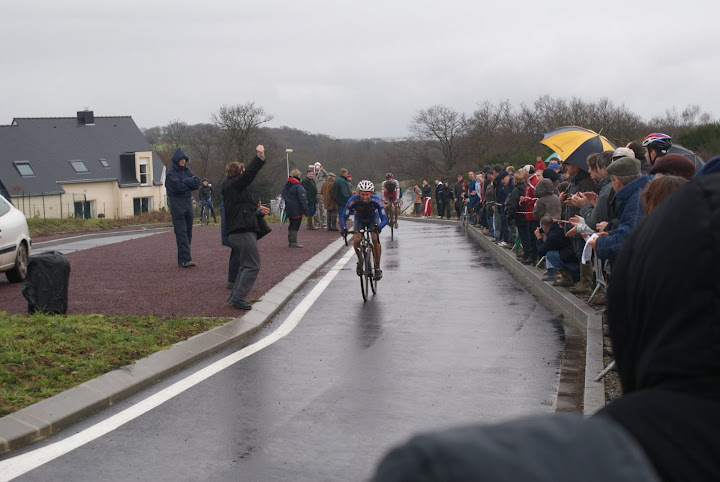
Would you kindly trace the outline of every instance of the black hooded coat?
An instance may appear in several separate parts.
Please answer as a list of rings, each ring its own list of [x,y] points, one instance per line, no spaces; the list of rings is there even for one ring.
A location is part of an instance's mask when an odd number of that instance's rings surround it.
[[[615,357],[624,395],[601,410],[599,416],[610,417],[623,426],[640,444],[663,480],[720,480],[720,329],[720,174],[699,177],[679,188],[661,203],[630,235],[617,258],[608,294],[608,320]]]

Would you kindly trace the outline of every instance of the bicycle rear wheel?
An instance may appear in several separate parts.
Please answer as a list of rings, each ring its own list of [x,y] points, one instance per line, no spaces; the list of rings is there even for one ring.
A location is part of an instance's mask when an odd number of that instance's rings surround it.
[[[390,227],[391,239],[393,239],[394,229],[394,206],[390,205],[387,216],[388,216],[388,223]]]
[[[209,223],[209,217],[208,208],[204,205],[201,209],[201,224],[208,225]]]
[[[366,261],[367,253],[361,249],[360,254],[360,259],[361,273],[360,280],[362,296],[364,301],[367,301],[368,297],[368,283],[367,260]]]

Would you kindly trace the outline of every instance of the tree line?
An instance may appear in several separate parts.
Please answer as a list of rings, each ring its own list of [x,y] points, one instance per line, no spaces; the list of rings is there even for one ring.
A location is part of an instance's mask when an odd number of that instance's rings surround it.
[[[641,139],[650,132],[663,132],[671,136],[674,142],[692,150],[705,159],[720,153],[720,124],[698,106],[691,105],[680,111],[673,107],[646,121],[623,105],[617,105],[605,97],[593,103],[576,98],[555,98],[544,95],[531,104],[512,105],[508,100],[480,102],[472,112],[464,113],[444,105],[437,105],[419,110],[408,123],[409,137],[402,139],[338,139],[289,127],[272,128],[265,126],[274,116],[252,102],[231,106],[223,106],[211,115],[210,122],[190,125],[180,120],[170,121],[167,125],[143,129],[145,136],[168,168],[173,153],[179,146],[190,156],[192,171],[219,187],[224,178],[224,166],[231,161],[248,162],[258,142],[265,145],[267,156],[275,160],[264,168],[253,185],[256,195],[266,202],[278,195],[287,177],[287,164],[304,172],[308,165],[320,161],[328,172],[347,167],[356,182],[365,178],[379,182],[386,171],[393,171],[397,178],[418,182],[422,179],[451,179],[458,173],[474,170],[486,165],[517,165],[534,164],[536,156],[547,157],[553,152],[539,143],[544,133],[565,125],[582,126],[601,133],[618,147],[632,140]]]

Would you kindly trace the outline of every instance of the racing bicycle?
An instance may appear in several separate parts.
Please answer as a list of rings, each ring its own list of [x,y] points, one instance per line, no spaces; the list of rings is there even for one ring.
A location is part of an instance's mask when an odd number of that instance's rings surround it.
[[[360,233],[362,237],[360,241],[359,251],[360,277],[361,290],[364,301],[367,301],[369,294],[369,288],[374,295],[377,291],[377,280],[374,274],[374,260],[372,236],[371,237],[372,230],[363,228],[355,231],[348,231],[344,236],[346,246],[348,246],[348,240],[347,235],[350,234]]]
[[[201,224],[208,225],[209,223],[210,208],[210,204],[203,200],[201,201],[200,220]]]
[[[468,220],[469,217],[468,212],[468,206],[466,203],[464,206],[463,213],[461,216],[461,228],[467,230],[469,221]]]

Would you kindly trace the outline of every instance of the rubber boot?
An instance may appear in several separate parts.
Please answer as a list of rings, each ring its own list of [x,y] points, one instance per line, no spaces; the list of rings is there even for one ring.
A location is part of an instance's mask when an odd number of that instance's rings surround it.
[[[553,282],[553,286],[570,287],[574,286],[574,282],[572,276],[572,271],[565,269],[559,270],[559,271],[563,278],[558,279]]]
[[[593,284],[593,265],[588,263],[589,264],[580,264],[580,281],[576,285],[569,289],[570,292],[574,294],[588,294],[592,293],[594,287]]]
[[[318,229],[314,226],[313,222],[313,218],[312,216],[308,216],[307,219],[307,229],[310,230],[314,230]]]
[[[299,244],[297,242],[298,231],[288,231],[288,235],[289,245],[290,248],[301,248],[304,246]]]

